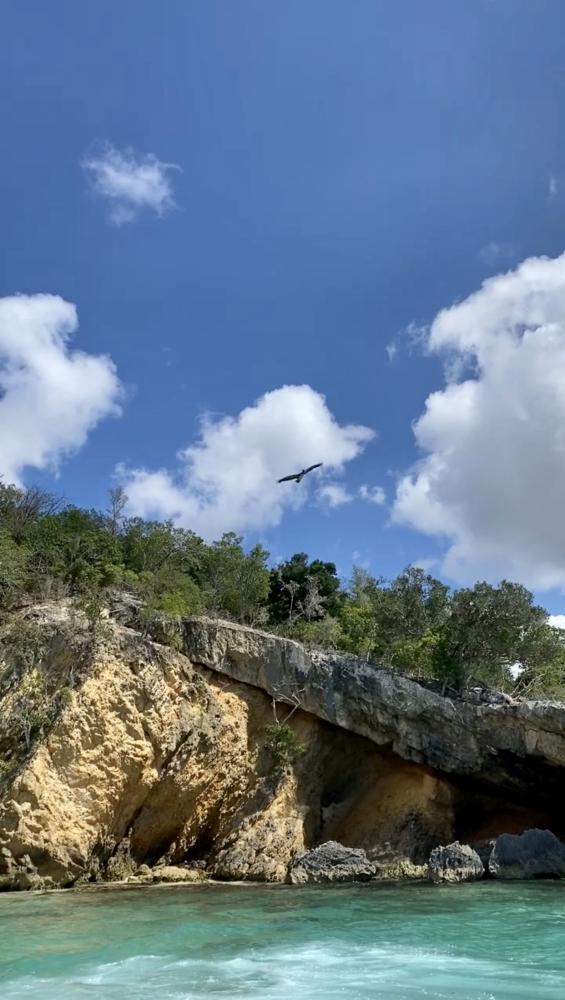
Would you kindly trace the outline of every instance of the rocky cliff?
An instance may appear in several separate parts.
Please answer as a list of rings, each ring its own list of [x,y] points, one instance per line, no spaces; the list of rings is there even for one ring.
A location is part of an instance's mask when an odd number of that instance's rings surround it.
[[[231,624],[203,620],[186,622],[175,639],[178,649],[169,648],[110,618],[96,631],[63,604],[28,610],[16,625],[25,634],[32,626],[36,637],[32,661],[6,648],[0,674],[0,751],[6,761],[0,794],[0,874],[7,882],[22,866],[59,886],[94,877],[103,870],[119,874],[157,863],[201,866],[217,878],[283,880],[293,858],[305,849],[327,840],[365,849],[379,872],[405,872],[426,861],[431,849],[456,837],[476,840],[541,824],[561,833],[564,823],[557,790],[565,772],[565,707],[503,700],[495,704],[453,701],[398,675],[349,657],[308,653],[296,643]],[[16,759],[15,720],[30,704],[30,677],[48,699],[65,690],[41,728],[44,734]],[[292,711],[289,723],[302,750],[291,765],[275,773],[266,728],[274,723],[273,702],[279,721]]]

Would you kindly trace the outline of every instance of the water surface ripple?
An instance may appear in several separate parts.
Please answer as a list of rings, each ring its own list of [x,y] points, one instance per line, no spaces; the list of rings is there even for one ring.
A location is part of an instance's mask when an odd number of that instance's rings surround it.
[[[3,1000],[83,1000],[200,1000],[204,998],[280,1000],[333,1000],[565,1000],[565,886],[551,882],[507,885],[490,882],[445,888],[416,885],[336,887],[228,886],[180,887],[39,895],[3,894],[0,899],[0,995]]]

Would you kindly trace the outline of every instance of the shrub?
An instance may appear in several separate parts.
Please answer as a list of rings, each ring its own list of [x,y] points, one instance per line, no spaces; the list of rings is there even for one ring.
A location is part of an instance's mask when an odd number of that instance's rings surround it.
[[[265,747],[269,751],[271,760],[269,771],[269,776],[276,780],[280,779],[285,772],[306,749],[288,722],[274,723],[266,727],[266,737]]]

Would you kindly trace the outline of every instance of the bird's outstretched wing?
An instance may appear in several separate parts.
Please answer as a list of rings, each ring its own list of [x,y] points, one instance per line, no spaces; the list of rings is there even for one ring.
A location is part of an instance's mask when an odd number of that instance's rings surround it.
[[[323,463],[317,463],[297,473],[289,475],[281,478],[276,482],[281,483],[291,481],[295,481],[300,483],[303,477],[310,472],[322,466]]]

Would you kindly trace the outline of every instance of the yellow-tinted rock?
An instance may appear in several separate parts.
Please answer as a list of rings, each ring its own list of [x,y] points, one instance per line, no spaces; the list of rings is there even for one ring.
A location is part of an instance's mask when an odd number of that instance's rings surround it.
[[[354,679],[352,658],[344,658],[342,677],[337,659],[318,657],[310,675],[308,655],[296,644],[230,625],[198,625],[192,658],[150,641],[110,620],[93,646],[84,627],[60,604],[33,610],[36,622],[49,637],[41,669],[60,683],[71,669],[74,685],[48,735],[40,741],[0,798],[0,877],[27,854],[39,876],[60,885],[107,878],[154,879],[155,867],[181,867],[184,873],[205,863],[207,877],[283,881],[295,856],[327,840],[365,850],[380,877],[420,877],[419,865],[436,845],[453,841],[458,792],[454,779],[429,766],[399,757],[384,737],[395,725],[401,735],[399,751],[410,741],[409,756],[426,756],[442,723],[438,697],[404,680],[374,679],[371,667],[357,663],[361,678]],[[295,676],[311,688],[299,697],[312,711],[296,710],[289,722],[305,751],[274,780],[265,727],[273,724],[272,694],[278,669],[287,686]],[[0,742],[4,718],[17,688],[0,698]],[[511,708],[496,710],[508,743]],[[283,721],[290,707],[278,704],[278,718]],[[331,722],[315,714],[317,700]],[[399,697],[396,720],[392,716],[393,694]],[[455,707],[446,704],[441,710],[450,720]],[[486,712],[468,705],[463,712],[479,712],[480,722]],[[481,731],[477,723],[471,735],[477,746]],[[562,740],[555,715],[554,741]],[[329,697],[332,676],[335,681],[334,701]],[[354,723],[366,736],[348,729]],[[472,740],[464,736],[469,754]]]
[[[152,877],[154,882],[174,883],[181,882],[200,882],[205,881],[206,877],[202,871],[178,866],[159,866],[153,870]]]

